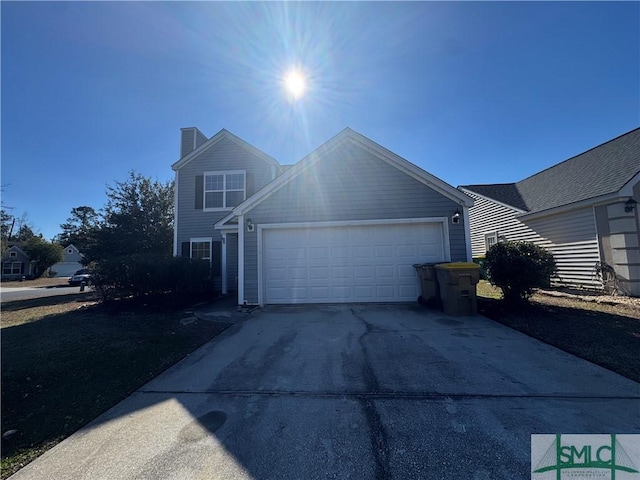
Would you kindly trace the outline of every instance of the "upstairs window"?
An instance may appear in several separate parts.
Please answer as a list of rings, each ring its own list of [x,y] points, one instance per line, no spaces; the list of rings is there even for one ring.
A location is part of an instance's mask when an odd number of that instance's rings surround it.
[[[206,172],[204,176],[204,186],[203,190],[205,210],[215,210],[230,209],[242,203],[245,199],[246,188],[245,175],[245,171],[225,171],[223,172]]]
[[[13,251],[12,251],[9,253],[9,257],[12,258],[16,258],[17,256],[17,252]]]

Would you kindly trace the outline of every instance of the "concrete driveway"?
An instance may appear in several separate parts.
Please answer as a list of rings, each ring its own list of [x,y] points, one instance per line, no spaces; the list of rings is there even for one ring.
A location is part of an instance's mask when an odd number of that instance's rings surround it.
[[[393,479],[530,479],[530,434],[535,433],[640,433],[640,385],[634,382],[481,317],[453,318],[415,306],[358,305],[354,306],[268,307],[233,327],[12,477],[16,479],[312,479],[316,478]]]

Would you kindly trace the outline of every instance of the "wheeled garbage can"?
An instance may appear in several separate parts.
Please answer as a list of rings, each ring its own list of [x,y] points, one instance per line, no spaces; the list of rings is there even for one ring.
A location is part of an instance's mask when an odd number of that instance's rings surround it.
[[[436,274],[444,313],[449,315],[462,316],[477,315],[477,305],[476,288],[480,275],[480,266],[474,263],[458,262],[460,263],[448,263],[435,265]]]
[[[431,263],[427,263],[423,264],[414,264],[420,283],[420,295],[418,299],[418,303],[434,308],[441,308],[440,295],[436,273],[435,264]]]

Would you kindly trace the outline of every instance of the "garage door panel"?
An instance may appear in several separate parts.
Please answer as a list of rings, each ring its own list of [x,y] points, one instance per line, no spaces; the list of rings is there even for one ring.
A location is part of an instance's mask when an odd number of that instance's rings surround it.
[[[308,269],[305,267],[290,267],[288,273],[290,279],[296,280],[303,279],[307,279],[308,275]]]
[[[369,265],[364,265],[366,266],[354,266],[353,271],[353,275],[354,279],[369,279],[373,277],[373,267]]]
[[[387,300],[391,299],[395,297],[395,285],[378,285],[376,288],[376,294],[379,299],[383,300]]]
[[[349,278],[350,276],[350,268],[347,266],[335,266],[331,268],[331,274],[333,279],[340,279]]]
[[[419,286],[413,263],[444,261],[442,224],[380,224],[373,225],[273,229],[265,228],[263,232],[263,290],[265,303],[328,303],[335,302],[414,301],[418,295]]]
[[[309,270],[309,276],[311,280],[323,280],[330,281],[330,268],[325,266],[320,267],[311,267]]]
[[[286,280],[287,278],[287,269],[282,267],[275,267],[273,268],[268,270],[267,275],[267,280],[273,281]]]
[[[413,264],[405,264],[403,265],[401,264],[397,266],[398,277],[401,278],[413,278],[416,276],[416,272],[413,266]]]
[[[350,254],[351,254],[349,246],[333,246],[335,247],[331,247],[331,257],[335,259],[336,258],[341,258],[343,259],[350,258]]]
[[[354,259],[359,260],[357,259],[364,260],[370,260],[373,256],[373,250],[371,246],[353,246],[353,255]]]
[[[302,260],[307,258],[307,247],[292,247],[288,249],[287,249],[285,258],[290,258],[294,260],[298,259]]]
[[[380,245],[376,246],[376,257],[379,258],[392,258],[393,256],[393,246],[391,245]]]
[[[312,302],[316,302],[321,303],[326,300],[326,298],[330,297],[330,287],[326,286],[320,287],[310,287],[311,298]]]
[[[416,245],[398,245],[398,257],[401,258],[414,258],[417,254],[418,246]]]
[[[318,260],[327,261],[330,257],[330,251],[328,247],[325,246],[321,247],[308,247],[309,255],[309,259],[313,261],[314,260]]]
[[[413,296],[417,298],[418,294],[418,289],[413,285],[400,285],[399,288],[399,295],[403,297],[405,297],[409,296],[409,297]]]
[[[354,291],[355,301],[372,301],[375,299],[373,286],[355,286]]]
[[[284,260],[286,257],[286,250],[282,248],[274,247],[269,250],[268,250],[266,254],[267,256],[267,260],[275,261]]]
[[[392,278],[394,277],[394,266],[392,265],[378,265],[380,266],[376,266],[376,272],[375,277],[379,279]]]
[[[348,286],[334,286],[332,289],[332,294],[333,300],[339,301],[342,300],[349,300],[352,296],[352,287]]]

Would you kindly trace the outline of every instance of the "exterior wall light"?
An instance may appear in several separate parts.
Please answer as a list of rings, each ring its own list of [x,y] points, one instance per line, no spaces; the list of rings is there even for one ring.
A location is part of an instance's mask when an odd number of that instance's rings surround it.
[[[633,212],[633,211],[635,207],[638,202],[636,200],[631,197],[625,202],[625,204],[624,211],[628,213]]]
[[[459,208],[458,208],[453,215],[451,219],[452,223],[454,224],[458,224],[460,221],[462,213],[461,212]]]
[[[251,220],[252,219],[247,219],[246,222],[246,227],[248,232],[253,232],[254,230],[254,225]]]

